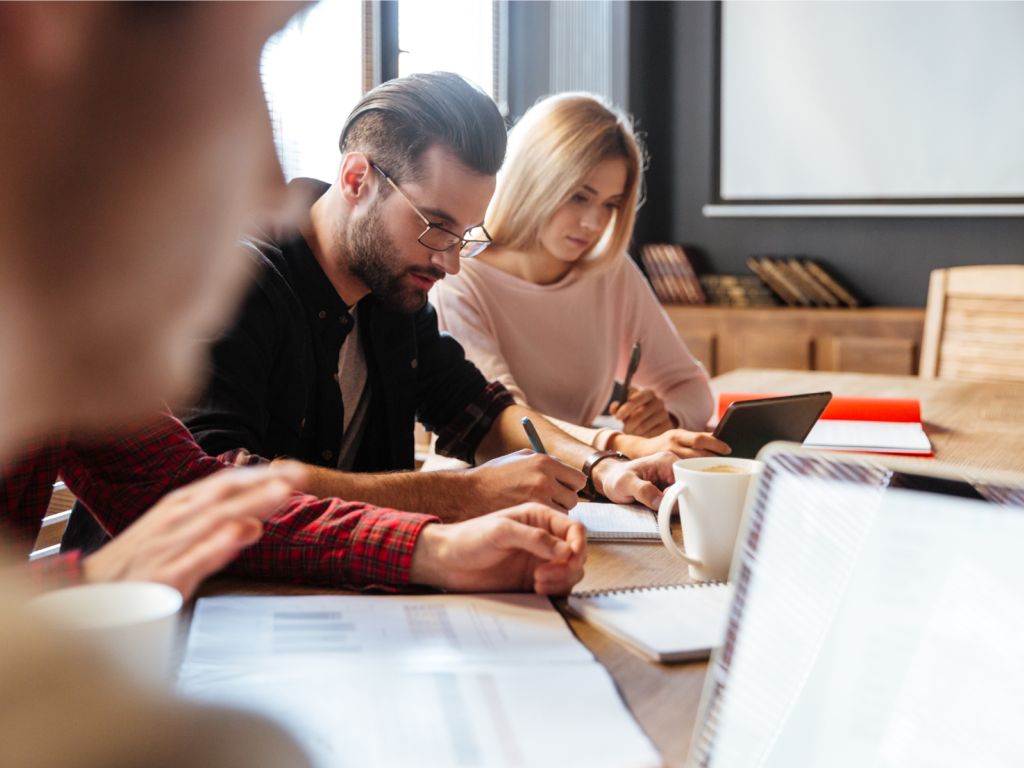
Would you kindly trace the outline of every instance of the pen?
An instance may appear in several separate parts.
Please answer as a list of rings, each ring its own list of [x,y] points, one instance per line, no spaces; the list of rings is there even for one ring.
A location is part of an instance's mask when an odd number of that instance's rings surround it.
[[[641,344],[638,340],[633,346],[623,386],[624,393],[623,398],[628,398],[631,381],[638,367],[642,351]]]
[[[534,451],[539,454],[546,454],[547,452],[534,425],[528,417],[522,417],[521,423]]]

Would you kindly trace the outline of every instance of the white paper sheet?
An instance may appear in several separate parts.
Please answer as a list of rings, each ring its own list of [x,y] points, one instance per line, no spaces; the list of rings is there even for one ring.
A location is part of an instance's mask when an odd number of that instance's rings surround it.
[[[887,453],[932,453],[932,447],[927,436],[919,422],[896,422],[820,419],[812,429],[803,443],[805,447],[853,450]]]
[[[341,766],[470,766],[659,765],[661,760],[622,702],[608,674],[576,639],[546,598],[530,595],[433,596],[323,596],[291,597],[228,597],[203,599],[197,604],[178,688],[188,697],[241,707],[267,715],[288,728],[305,747],[318,768]]]

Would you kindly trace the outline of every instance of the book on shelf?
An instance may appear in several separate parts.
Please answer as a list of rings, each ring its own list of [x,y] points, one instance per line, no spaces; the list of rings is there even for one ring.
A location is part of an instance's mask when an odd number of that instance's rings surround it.
[[[670,244],[649,244],[641,247],[641,259],[657,296],[663,303],[706,304],[706,299],[703,290],[689,259],[681,246]]]
[[[776,306],[778,302],[771,290],[755,275],[701,275],[700,280],[709,304],[714,305],[737,306]]]
[[[817,306],[840,307],[840,302],[832,293],[816,280],[813,276],[797,258],[789,258],[784,261],[779,260],[779,266],[787,271],[793,282],[799,285],[805,296],[809,297],[812,303]]]
[[[851,308],[855,308],[861,305],[860,301],[836,280],[831,276],[819,265],[811,259],[804,259],[802,263],[806,270],[828,290],[834,295],[841,304]]]
[[[858,307],[860,303],[852,293],[845,288],[812,259],[793,257],[750,256],[747,260],[747,265],[786,305],[801,307]]]

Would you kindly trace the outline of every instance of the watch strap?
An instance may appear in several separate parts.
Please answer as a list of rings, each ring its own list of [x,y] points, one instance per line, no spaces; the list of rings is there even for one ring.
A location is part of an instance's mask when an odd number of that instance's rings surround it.
[[[586,485],[584,489],[584,493],[591,498],[598,496],[596,489],[593,482],[593,472],[596,466],[601,462],[607,459],[613,459],[621,461],[628,461],[629,457],[618,451],[609,449],[597,451],[589,456],[582,466],[582,471],[586,478]]]

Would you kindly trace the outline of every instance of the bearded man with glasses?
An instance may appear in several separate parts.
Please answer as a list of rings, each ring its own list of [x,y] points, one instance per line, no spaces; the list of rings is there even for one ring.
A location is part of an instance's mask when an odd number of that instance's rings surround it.
[[[433,283],[459,270],[459,259],[479,254],[490,242],[482,223],[505,152],[507,129],[492,99],[454,73],[431,73],[392,80],[370,91],[350,114],[340,138],[341,165],[333,184],[298,178],[289,185],[309,210],[304,222],[289,231],[261,232],[246,240],[257,266],[257,281],[236,321],[214,347],[210,385],[197,407],[183,416],[199,443],[212,455],[239,449],[270,459],[287,456],[310,465],[307,493],[347,498],[459,520],[533,500],[565,511],[573,506],[592,468],[594,489],[621,503],[636,499],[654,507],[661,496],[657,485],[672,482],[670,454],[632,462],[613,452],[596,452],[516,403],[501,384],[487,381],[452,337],[438,332],[436,315],[426,298]],[[394,472],[414,468],[414,423],[418,420],[437,436],[436,451],[480,466],[457,472]],[[524,415],[534,419],[551,456],[531,453],[520,422]]]

